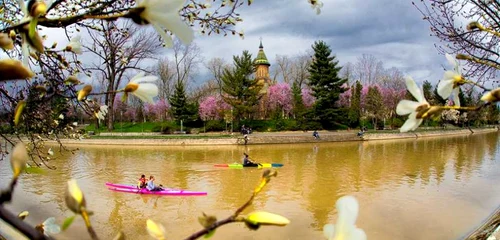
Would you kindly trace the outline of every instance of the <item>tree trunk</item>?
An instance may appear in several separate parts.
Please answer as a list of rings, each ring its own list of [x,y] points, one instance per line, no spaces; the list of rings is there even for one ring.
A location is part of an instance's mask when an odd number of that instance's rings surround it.
[[[114,130],[114,118],[115,120],[114,112],[114,108],[115,95],[117,94],[110,94],[110,98],[108,100],[108,106],[107,123],[107,127],[108,131],[110,131]]]

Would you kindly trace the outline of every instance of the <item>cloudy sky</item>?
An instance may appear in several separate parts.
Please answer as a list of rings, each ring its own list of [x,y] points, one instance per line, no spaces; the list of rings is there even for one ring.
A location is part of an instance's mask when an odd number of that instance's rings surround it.
[[[244,50],[249,50],[255,57],[258,51],[259,38],[262,37],[265,52],[271,64],[275,63],[275,55],[293,55],[306,52],[316,40],[322,40],[329,44],[341,65],[350,62],[354,63],[363,54],[370,54],[383,62],[385,68],[396,67],[406,74],[410,75],[419,83],[428,80],[435,83],[443,76],[443,66],[448,67],[444,56],[438,54],[434,46],[438,41],[436,37],[431,37],[428,23],[422,20],[422,16],[409,0],[323,0],[324,4],[320,16],[313,10],[307,0],[255,0],[251,6],[245,6],[240,9],[241,17],[245,20],[236,26],[237,31],[243,30],[245,34],[244,40],[236,36],[225,37],[216,35],[204,36],[197,34],[195,42],[201,49],[204,59],[208,60],[214,57],[222,57],[229,63],[234,55],[240,54]],[[207,71],[202,65],[197,82],[201,82],[208,77]],[[48,42],[58,39],[61,34],[51,34]]]
[[[410,75],[418,82],[425,80],[436,82],[442,77],[443,67],[447,64],[444,56],[438,54],[433,44],[437,42],[437,38],[429,36],[430,32],[428,23],[422,20],[422,16],[412,4],[410,0],[323,0],[324,5],[320,15],[316,15],[316,11],[311,8],[307,0],[255,0],[251,6],[242,9],[241,16],[244,20],[237,28],[245,32],[246,38],[214,36],[198,36],[195,41],[202,49],[204,56],[208,59],[215,56],[222,57],[230,61],[233,54],[240,54],[244,50],[248,50],[256,56],[258,50],[259,38],[263,38],[264,49],[269,60],[273,64],[276,55],[292,55],[305,52],[309,49],[315,40],[322,40],[331,46],[333,52],[337,57],[341,65],[347,62],[354,62],[363,54],[371,54],[383,62],[385,68],[396,67]]]

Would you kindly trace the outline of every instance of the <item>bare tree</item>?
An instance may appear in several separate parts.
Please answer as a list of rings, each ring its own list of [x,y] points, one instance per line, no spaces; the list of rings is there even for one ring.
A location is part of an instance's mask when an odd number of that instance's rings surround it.
[[[114,22],[102,21],[97,21],[93,23],[99,27],[86,27],[88,33],[91,39],[90,43],[84,45],[85,49],[97,56],[97,60],[93,59],[86,69],[95,72],[105,83],[104,87],[106,88],[105,103],[109,109],[109,113],[107,117],[107,126],[109,130],[113,129],[114,116],[113,111],[114,102],[116,94],[115,91],[120,88],[124,79],[124,74],[131,70],[141,70],[145,71],[139,64],[146,59],[153,58],[154,56],[161,47],[161,45],[156,36],[156,33],[140,29],[130,21],[127,21],[122,24]]]
[[[286,55],[276,55],[276,62],[275,66],[271,71],[274,79],[279,79],[286,83],[293,84],[295,81],[301,85],[306,81],[309,73],[308,71],[311,61],[310,53],[303,53],[291,57]]]
[[[356,78],[360,80],[362,84],[373,85],[379,81],[384,72],[383,63],[375,58],[375,56],[367,54],[364,54],[360,57],[358,57],[358,61],[355,64],[355,71],[354,71]]]
[[[173,90],[174,84],[174,78],[176,75],[176,71],[174,67],[174,63],[173,62],[168,60],[168,58],[163,58],[158,61],[155,71],[157,75],[158,73],[159,79],[159,97],[163,99],[168,99],[171,95]]]
[[[384,74],[380,80],[380,85],[386,88],[394,90],[402,90],[406,89],[406,86],[404,78],[404,74],[398,69],[394,67],[384,70]]]
[[[187,45],[183,45],[180,41],[176,40],[172,49],[173,53],[173,57],[174,79],[176,83],[181,82],[187,88],[190,80],[193,80],[193,77],[197,72],[199,64],[203,61],[200,48],[194,43]]]
[[[353,85],[357,79],[356,80],[354,76],[355,66],[351,62],[347,62],[342,68],[340,72],[340,74],[343,78],[347,78],[348,80],[349,85]]]
[[[196,88],[192,91],[191,92],[188,97],[192,100],[196,102],[203,98],[211,95],[220,94],[220,87],[219,83],[215,80],[209,80],[202,85]]]
[[[277,69],[276,67],[277,75],[281,77],[284,83],[290,83],[292,79],[293,59],[292,59],[286,55],[276,55],[276,60]]]
[[[224,69],[230,67],[230,65],[223,60],[225,59],[219,58],[213,58],[206,62],[204,66],[208,69],[216,83],[219,89],[219,92],[221,92],[222,86],[222,80],[221,80],[223,73]]]
[[[477,77],[479,81],[493,77],[500,66],[500,54],[496,48],[500,42],[500,37],[488,33],[477,29],[467,30],[466,26],[469,22],[476,21],[483,25],[486,29],[490,29],[498,32],[500,27],[500,4],[496,1],[464,0],[426,0],[419,3],[413,3],[423,16],[423,19],[429,23],[432,34],[442,41],[448,43],[444,45],[435,45],[440,53],[460,54],[466,54],[476,59],[489,64],[485,64],[475,61],[468,61],[466,70],[463,75]]]
[[[309,67],[312,61],[312,57],[313,53],[311,51],[313,50],[309,50],[305,53],[297,55],[294,57],[292,74],[293,82],[295,82],[300,86],[301,86],[306,83],[307,80],[309,76]]]

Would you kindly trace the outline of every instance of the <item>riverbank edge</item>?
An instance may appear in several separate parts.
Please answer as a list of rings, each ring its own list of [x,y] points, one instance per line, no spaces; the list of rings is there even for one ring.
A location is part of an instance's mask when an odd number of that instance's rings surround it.
[[[419,138],[464,135],[498,132],[500,128],[475,129],[440,130],[432,131],[417,132],[407,133],[365,133],[363,137],[357,136],[357,132],[352,131],[346,132],[328,132],[322,133],[320,139],[315,139],[309,134],[282,133],[277,135],[269,134],[250,135],[247,145],[274,144],[313,143],[324,142],[339,142],[362,141],[371,141]],[[88,138],[80,140],[64,139],[60,140],[62,144],[75,145],[124,145],[147,146],[162,146],[207,145],[245,145],[242,136],[226,138],[216,138],[190,139],[186,138],[182,139],[156,138],[146,138],[143,137],[135,139],[131,138],[122,139],[118,138],[100,138],[98,139]],[[51,143],[56,141],[47,141]]]

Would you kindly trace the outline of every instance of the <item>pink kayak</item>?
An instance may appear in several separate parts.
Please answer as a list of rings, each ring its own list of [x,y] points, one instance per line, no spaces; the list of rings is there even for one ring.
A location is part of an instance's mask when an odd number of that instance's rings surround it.
[[[202,196],[207,195],[207,192],[206,192],[189,191],[185,190],[165,189],[160,191],[150,191],[146,189],[138,189],[137,186],[131,185],[122,184],[106,183],[106,187],[107,186],[109,190],[120,192],[134,193],[141,194],[163,195],[174,196]]]

